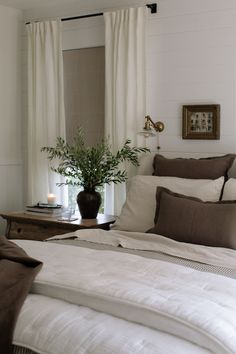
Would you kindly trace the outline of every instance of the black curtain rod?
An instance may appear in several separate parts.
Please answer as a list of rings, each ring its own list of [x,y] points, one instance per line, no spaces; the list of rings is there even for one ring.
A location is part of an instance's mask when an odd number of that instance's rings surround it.
[[[69,21],[79,19],[87,18],[92,17],[96,17],[101,16],[103,15],[102,11],[101,13],[97,13],[84,15],[72,17],[64,18],[61,19],[61,21]],[[151,3],[153,4],[147,4],[146,7],[150,9],[151,13],[157,13],[157,4],[155,3]],[[29,22],[25,23],[26,25],[31,23]]]
[[[95,14],[90,14],[78,16],[66,18],[62,18],[61,21],[67,21],[79,19],[85,18],[94,17],[102,16],[104,14],[102,13],[93,13]],[[155,3],[151,3],[153,4],[149,4],[145,5],[150,9],[151,13],[157,13],[157,4]]]

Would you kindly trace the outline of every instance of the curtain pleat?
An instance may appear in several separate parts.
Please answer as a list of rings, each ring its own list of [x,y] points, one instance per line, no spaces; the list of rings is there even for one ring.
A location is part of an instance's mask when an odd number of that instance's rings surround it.
[[[28,188],[27,193],[27,202],[30,203],[42,202],[46,201],[48,192],[56,194],[58,203],[63,203],[65,200],[65,189],[56,186],[56,182],[61,182],[61,177],[50,171],[49,162],[46,154],[40,151],[43,146],[54,146],[58,136],[65,138],[65,123],[64,102],[63,79],[63,63],[61,41],[61,24],[59,20],[47,21],[27,24],[28,46],[28,122],[27,127],[28,151],[27,162],[27,184]]]
[[[144,145],[143,137],[138,136],[137,132],[141,129],[146,111],[146,79],[145,75],[146,69],[145,59],[146,53],[146,21],[147,11],[146,7],[139,7],[104,13],[105,25],[105,61],[106,65],[105,72],[105,136],[109,138],[113,152],[121,148],[126,139],[131,139],[133,145],[139,146]],[[118,215],[124,202],[126,194],[125,184],[106,186],[105,213]],[[136,173],[136,169],[126,165],[129,177]]]

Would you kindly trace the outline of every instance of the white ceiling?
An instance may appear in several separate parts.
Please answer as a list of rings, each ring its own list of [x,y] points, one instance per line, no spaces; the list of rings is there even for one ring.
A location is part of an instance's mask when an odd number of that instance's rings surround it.
[[[25,21],[61,17],[71,17],[86,14],[108,11],[115,9],[136,6],[142,6],[146,4],[146,1],[150,3],[152,1],[142,0],[0,0],[0,5],[11,7],[18,9],[23,12],[23,17]]]
[[[116,6],[118,2],[119,6],[126,5],[130,3],[131,2],[128,0],[74,0],[0,0],[0,5],[2,5],[16,8],[24,10],[44,8],[48,7],[57,6],[67,5],[70,6],[76,5],[78,7],[85,8],[103,8],[116,7]],[[135,3],[135,1],[130,1],[133,3]],[[136,2],[139,3],[139,1]]]
[[[0,5],[2,5],[16,8],[24,10],[36,8],[38,8],[50,6],[59,6],[66,3],[68,4],[76,2],[73,0],[0,0]],[[80,0],[77,1],[80,2]]]

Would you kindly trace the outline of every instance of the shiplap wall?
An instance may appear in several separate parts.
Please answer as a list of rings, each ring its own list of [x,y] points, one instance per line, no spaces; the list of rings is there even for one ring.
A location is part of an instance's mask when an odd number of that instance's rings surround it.
[[[0,120],[1,124],[0,135],[0,211],[18,210],[23,208],[23,191],[22,148],[22,128],[21,97],[21,29],[22,13],[18,10],[12,9],[4,6],[0,6],[0,46],[1,50],[0,59]],[[1,218],[0,223],[0,232],[4,234],[5,223]]]
[[[217,0],[159,0],[158,5],[158,14],[149,17],[148,26],[147,67],[147,110],[155,121],[162,120],[166,126],[165,131],[159,135],[162,151],[221,153],[226,152],[236,152],[236,64],[236,1],[232,0],[221,1]],[[182,104],[201,104],[216,103],[221,104],[221,137],[219,141],[199,140],[182,140]],[[156,138],[149,138],[149,145],[155,150]]]
[[[158,0],[158,14],[148,15],[147,53],[147,114],[151,115],[154,121],[161,120],[165,123],[165,131],[160,136],[161,151],[184,152],[217,153],[236,152],[236,15],[236,0]],[[221,105],[221,137],[219,141],[182,140],[182,104],[203,104],[205,103],[217,103]],[[104,44],[104,26],[102,18],[95,18],[64,23],[63,44],[64,49],[75,47],[84,47],[100,45]],[[57,8],[27,11],[27,18],[62,16],[67,16],[79,14],[77,7]],[[147,140],[147,144],[154,152],[157,145],[157,140],[155,136]],[[91,12],[102,11],[97,2],[94,11],[90,7]],[[144,1],[137,1],[137,5],[145,5]],[[127,0],[127,7],[135,3]],[[118,9],[122,4],[117,0],[116,5]]]

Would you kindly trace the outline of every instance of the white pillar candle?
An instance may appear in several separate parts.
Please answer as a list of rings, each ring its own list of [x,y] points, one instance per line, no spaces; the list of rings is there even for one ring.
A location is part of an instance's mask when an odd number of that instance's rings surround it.
[[[56,205],[56,196],[55,195],[50,193],[50,194],[47,195],[47,199],[48,205]]]

